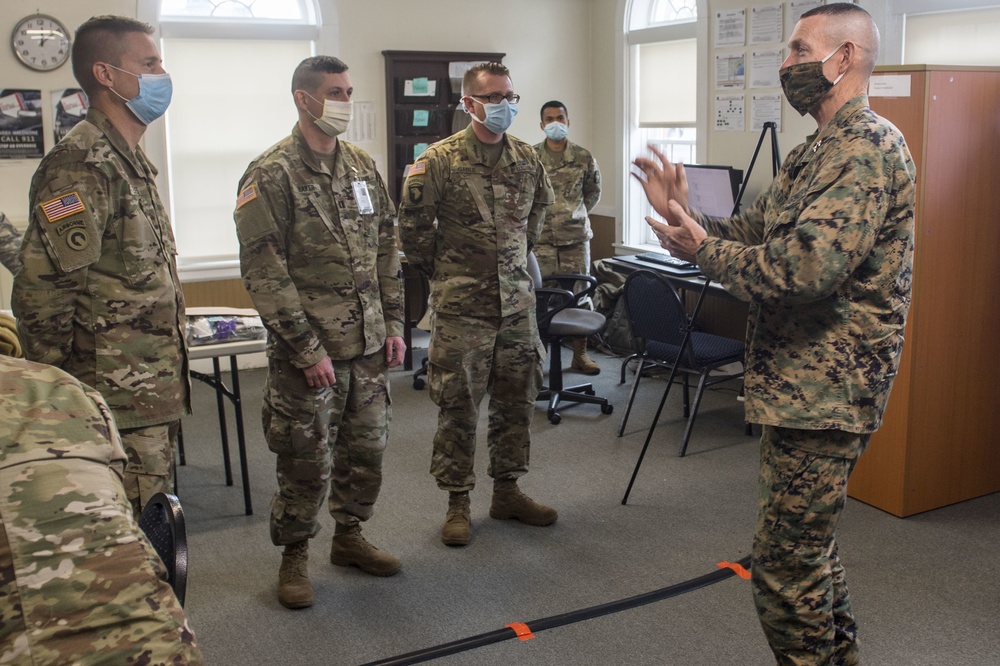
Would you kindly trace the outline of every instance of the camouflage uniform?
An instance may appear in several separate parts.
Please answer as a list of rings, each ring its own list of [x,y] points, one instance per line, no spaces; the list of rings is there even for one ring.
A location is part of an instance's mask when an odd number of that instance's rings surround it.
[[[844,105],[830,122],[790,153],[769,189],[745,213],[723,220],[696,215],[709,234],[696,256],[703,271],[737,297],[752,303],[747,349],[745,384],[747,420],[765,425],[762,441],[761,507],[754,549],[753,580],[758,611],[773,649],[783,663],[824,663],[838,655],[836,663],[856,663],[856,632],[837,551],[834,529],[845,499],[847,479],[872,432],[878,428],[899,363],[911,284],[915,168],[905,142],[896,128],[872,112],[863,94]]]
[[[241,181],[235,218],[240,244],[243,280],[268,331],[269,368],[262,419],[269,448],[277,454],[278,490],[272,502],[271,535],[275,545],[297,543],[318,533],[318,510],[333,479],[328,508],[338,523],[351,526],[370,518],[381,484],[382,455],[386,445],[390,405],[384,345],[387,336],[401,336],[403,312],[399,256],[395,240],[394,209],[372,159],[358,148],[339,139],[331,171],[311,151],[297,125],[289,136],[252,161]],[[302,370],[330,356],[336,374],[336,387],[310,389]],[[362,215],[352,187],[355,181],[365,182],[375,213]]]
[[[14,280],[12,302],[26,358],[59,367],[100,392],[115,415],[129,459],[125,481],[128,496],[136,508],[155,492],[172,489],[173,442],[168,433],[182,416],[191,412],[186,345],[184,301],[176,268],[176,250],[172,231],[155,186],[156,170],[138,146],[133,152],[105,115],[92,107],[82,121],[43,159],[32,180],[30,192],[31,216],[22,251],[23,268]]]
[[[527,471],[530,437],[529,428],[542,376],[540,364],[545,352],[538,337],[533,289],[526,268],[527,253],[540,234],[545,208],[553,202],[553,193],[537,155],[529,145],[505,133],[499,160],[494,168],[487,165],[486,151],[471,127],[429,147],[409,171],[399,217],[401,238],[409,264],[429,277],[431,284],[430,304],[433,311],[428,378],[431,397],[440,409],[431,470],[442,490],[467,491],[474,487],[473,461],[479,406],[486,391],[490,392],[488,442],[491,478],[516,479]]]
[[[16,274],[20,268],[21,264],[19,255],[21,242],[22,238],[20,233],[6,217],[4,213],[0,212],[0,263],[12,274]]]
[[[597,163],[589,151],[567,140],[564,152],[551,152],[544,141],[534,146],[539,155],[555,194],[555,201],[547,210],[542,231],[533,249],[543,276],[558,273],[577,273],[590,274],[590,249],[589,242],[593,235],[588,214],[601,198],[601,178]]]
[[[0,599],[0,664],[200,664],[205,663],[179,603],[165,580],[167,571],[135,523],[121,483],[126,457],[109,411],[101,395],[54,367],[0,356],[0,409],[7,415],[0,422]]]

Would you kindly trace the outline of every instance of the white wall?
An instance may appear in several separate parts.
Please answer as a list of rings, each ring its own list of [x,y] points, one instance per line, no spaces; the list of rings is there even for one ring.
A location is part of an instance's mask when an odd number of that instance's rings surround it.
[[[551,99],[558,99],[568,106],[572,123],[571,138],[588,147],[592,144],[593,127],[591,62],[589,44],[592,27],[587,0],[506,0],[502,3],[472,2],[468,0],[374,0],[370,2],[338,1],[341,53],[337,54],[350,66],[355,101],[374,101],[379,113],[377,146],[370,151],[385,159],[385,95],[383,50],[480,51],[505,53],[504,63],[510,69],[515,92],[521,95],[518,114],[510,130],[511,134],[533,144],[545,138],[539,126],[540,105]]]

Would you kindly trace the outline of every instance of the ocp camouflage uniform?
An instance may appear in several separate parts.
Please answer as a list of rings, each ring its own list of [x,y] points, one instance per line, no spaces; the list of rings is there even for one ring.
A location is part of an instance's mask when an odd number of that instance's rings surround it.
[[[5,415],[0,422],[0,599],[0,664],[203,664],[203,659],[177,599],[167,583],[164,566],[135,523],[121,481],[127,458],[103,397],[59,369],[27,361],[0,356],[0,409]]]
[[[545,220],[542,231],[533,249],[542,275],[561,273],[590,273],[590,240],[593,236],[589,214],[601,198],[601,177],[597,163],[589,151],[567,140],[564,152],[554,152],[549,150],[545,141],[534,146],[546,171],[555,195],[554,203],[546,210]]]
[[[856,631],[835,538],[835,527],[846,498],[847,479],[871,434],[879,427],[899,363],[911,285],[915,168],[903,137],[895,127],[869,110],[864,94],[845,104],[830,122],[790,153],[769,189],[745,213],[723,220],[696,215],[709,234],[696,255],[701,269],[739,299],[752,302],[746,359],[746,420],[763,424],[759,518],[753,552],[753,587],[759,614],[771,646],[781,663],[858,663]]]
[[[244,282],[268,331],[269,366],[262,420],[269,448],[277,454],[278,490],[272,502],[271,537],[275,545],[292,544],[313,536],[319,531],[318,512],[333,479],[328,508],[338,524],[353,525],[370,518],[381,484],[382,458],[387,439],[390,403],[384,347],[387,336],[402,336],[403,318],[400,262],[395,240],[394,209],[372,159],[362,150],[339,139],[330,170],[310,149],[297,125],[291,135],[257,157],[244,174],[234,217],[241,246],[241,265]],[[336,387],[309,388],[303,370],[328,356],[334,364]],[[361,214],[352,183],[365,182],[375,212]]]
[[[30,187],[31,215],[21,255],[23,268],[14,280],[12,303],[26,358],[59,367],[100,392],[114,413],[129,458],[125,479],[126,491],[136,510],[155,492],[172,490],[174,432],[181,416],[190,413],[184,301],[176,268],[176,249],[171,227],[155,187],[156,170],[139,147],[131,151],[124,138],[102,112],[91,107],[85,119],[42,159]]]
[[[399,217],[401,240],[409,263],[430,278],[432,318],[428,375],[430,395],[440,409],[431,470],[442,490],[471,491],[475,482],[473,466],[479,406],[485,393],[490,391],[488,443],[490,458],[488,474],[495,479],[515,479],[527,472],[530,448],[530,427],[536,396],[542,381],[541,360],[545,354],[538,335],[533,288],[526,267],[527,253],[540,234],[545,208],[553,202],[553,193],[537,155],[528,144],[505,133],[499,160],[494,167],[489,166],[486,151],[471,127],[429,147],[409,171]]]
[[[20,233],[6,217],[3,212],[0,212],[0,262],[12,275],[17,273],[21,265],[19,254],[22,237]]]

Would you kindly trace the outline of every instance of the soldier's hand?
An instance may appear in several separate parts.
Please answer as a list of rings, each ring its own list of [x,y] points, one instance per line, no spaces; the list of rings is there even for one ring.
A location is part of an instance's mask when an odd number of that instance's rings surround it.
[[[329,357],[324,357],[321,361],[314,365],[303,369],[307,382],[308,386],[312,388],[325,388],[334,385],[336,381],[333,365]]]
[[[658,160],[641,157],[635,159],[632,164],[639,169],[639,173],[633,171],[632,175],[640,182],[649,201],[656,212],[662,216],[673,226],[679,226],[679,221],[670,210],[669,203],[672,199],[677,201],[685,213],[689,213],[688,206],[688,185],[683,165],[679,163],[675,165],[669,162],[663,154],[650,144],[650,149]]]
[[[696,264],[696,256],[699,246],[707,236],[706,231],[692,218],[687,214],[677,201],[669,201],[669,207],[677,222],[677,226],[666,225],[649,217],[645,218],[660,242],[661,247],[669,251],[671,255]]]
[[[396,336],[391,337],[387,337],[385,347],[386,359],[388,367],[391,368],[398,366],[403,363],[406,350],[406,345],[402,337]]]

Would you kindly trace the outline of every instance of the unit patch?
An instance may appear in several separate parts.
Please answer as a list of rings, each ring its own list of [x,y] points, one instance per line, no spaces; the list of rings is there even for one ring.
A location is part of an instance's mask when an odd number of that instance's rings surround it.
[[[40,204],[40,207],[50,224],[59,220],[78,213],[84,212],[86,209],[77,191],[67,194]]]
[[[89,244],[89,237],[84,229],[75,229],[70,232],[66,238],[66,242],[67,246],[76,251],[81,251],[87,248]]]

